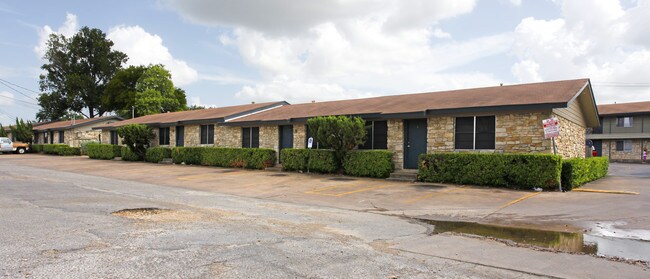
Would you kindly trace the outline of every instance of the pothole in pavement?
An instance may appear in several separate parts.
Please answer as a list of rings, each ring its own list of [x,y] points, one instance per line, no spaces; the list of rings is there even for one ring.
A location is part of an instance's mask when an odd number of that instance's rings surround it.
[[[329,180],[336,181],[353,181],[358,179],[343,177],[332,177],[334,178],[329,178]]]
[[[276,174],[270,174],[267,176],[280,177],[288,176],[288,174],[285,174],[280,173]]]
[[[498,240],[510,245],[545,250],[592,255],[629,263],[650,266],[650,241],[646,239],[638,239],[614,237],[601,234],[578,233],[540,230],[526,228],[508,227],[471,222],[445,221],[419,219],[417,220],[434,226],[432,234],[447,233],[453,233],[478,236]]]
[[[138,208],[124,209],[112,212],[111,214],[114,215],[124,217],[148,216],[151,215],[159,214],[169,210],[168,209],[164,209],[152,207],[146,207],[142,208]]]
[[[111,215],[136,220],[142,222],[210,222],[221,221],[224,217],[233,215],[233,213],[214,209],[206,210],[178,210],[166,209],[151,207],[144,207],[142,208],[132,208],[119,210],[111,213]]]

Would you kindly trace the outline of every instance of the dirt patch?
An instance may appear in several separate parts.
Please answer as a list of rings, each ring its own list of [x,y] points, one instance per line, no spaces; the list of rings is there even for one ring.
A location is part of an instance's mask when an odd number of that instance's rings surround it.
[[[236,215],[230,212],[212,209],[210,210],[176,210],[156,208],[135,208],[133,209],[125,209],[113,212],[112,215],[135,220],[142,222],[155,222],[159,223],[164,222],[211,222],[220,221],[227,216],[231,216]]]

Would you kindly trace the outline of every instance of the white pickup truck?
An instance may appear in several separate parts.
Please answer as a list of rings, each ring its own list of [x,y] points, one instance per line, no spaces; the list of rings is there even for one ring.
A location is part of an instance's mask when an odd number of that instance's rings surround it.
[[[20,154],[22,154],[26,153],[29,149],[29,145],[25,143],[19,142],[11,142],[13,141],[9,138],[5,137],[0,137],[0,152],[4,153],[13,152]]]

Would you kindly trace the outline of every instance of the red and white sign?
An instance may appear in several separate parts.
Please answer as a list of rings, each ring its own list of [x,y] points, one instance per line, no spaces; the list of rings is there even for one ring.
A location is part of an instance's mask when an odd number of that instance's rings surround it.
[[[542,121],[543,125],[544,133],[546,139],[553,138],[559,136],[560,132],[560,128],[558,119],[554,117],[549,119],[545,119]]]

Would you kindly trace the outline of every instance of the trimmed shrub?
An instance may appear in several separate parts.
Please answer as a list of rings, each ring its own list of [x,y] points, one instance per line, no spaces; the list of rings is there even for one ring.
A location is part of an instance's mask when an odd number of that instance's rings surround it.
[[[122,155],[122,148],[125,146],[117,145],[111,145],[113,150],[114,157],[121,157]]]
[[[436,182],[504,187],[518,189],[529,189],[538,187],[547,190],[556,190],[560,182],[562,166],[561,156],[545,154],[497,154],[463,153],[436,153],[434,154],[421,154],[419,160],[418,180],[429,182]]]
[[[80,143],[80,151],[82,155],[87,155],[87,150],[86,146],[89,144],[99,144],[99,142],[95,141],[84,141]]]
[[[120,154],[118,151],[117,153],[114,151],[121,149],[121,147],[117,145],[105,144],[87,144],[86,149],[87,155],[92,159],[96,159],[111,160]]]
[[[607,175],[609,165],[609,161],[607,157],[592,157],[590,158],[576,158],[563,160],[562,165],[562,186],[564,191],[569,191],[584,184],[601,178]]]
[[[275,151],[271,149],[249,148],[230,148],[208,147],[174,147],[171,152],[172,161],[177,164],[188,164],[223,167],[235,167],[255,169],[262,169],[274,165],[276,157]]]
[[[80,156],[81,154],[81,149],[77,147],[61,146],[59,146],[55,148],[57,155],[64,156]]]
[[[129,147],[123,146],[121,148],[121,155],[120,153],[121,160],[126,161],[143,161],[143,158],[134,153]]]
[[[30,150],[33,153],[39,153],[43,152],[43,150],[44,144],[32,144]]]
[[[63,146],[66,147],[68,147],[68,145],[64,144],[45,144],[47,145],[43,145],[43,152],[46,154],[54,155],[58,155],[57,147],[58,148],[59,148]]]
[[[330,150],[312,149],[283,149],[281,154],[282,158],[282,165],[284,170],[293,171],[310,171],[324,173],[333,173],[337,171],[337,163],[334,151]]]
[[[148,148],[146,151],[146,155],[145,157],[147,162],[158,163],[162,161],[163,159],[167,158],[171,158],[171,154],[172,150],[171,148],[161,147],[151,147],[153,148]]]
[[[385,178],[389,176],[394,169],[392,158],[393,154],[392,152],[384,150],[356,150],[349,152],[347,154],[343,164],[343,169],[346,174],[354,176]]]

